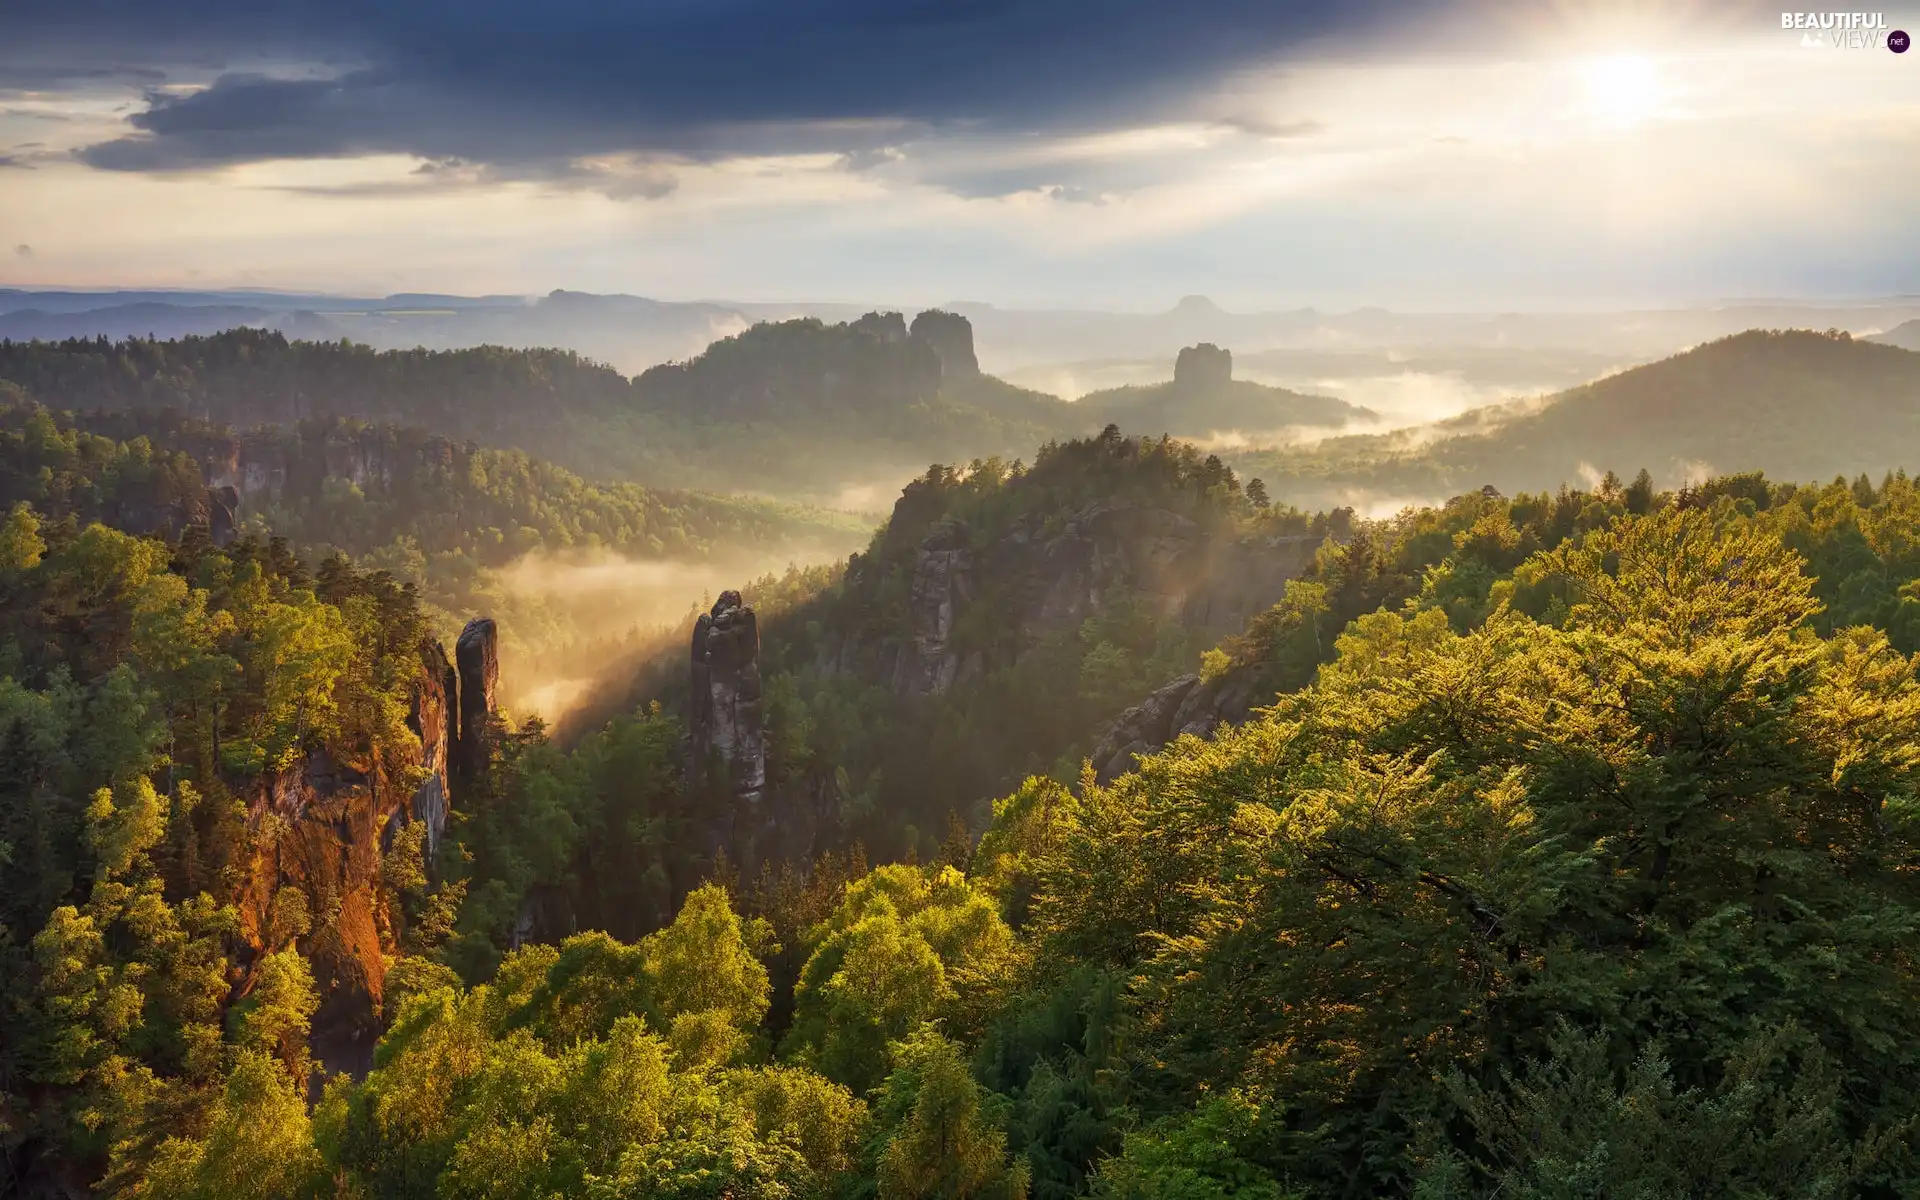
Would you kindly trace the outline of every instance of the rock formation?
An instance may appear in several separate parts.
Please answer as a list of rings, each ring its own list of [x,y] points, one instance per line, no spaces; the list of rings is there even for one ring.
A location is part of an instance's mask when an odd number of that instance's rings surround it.
[[[430,865],[444,838],[449,815],[485,768],[497,680],[497,633],[493,620],[472,620],[457,640],[457,668],[436,639],[424,638],[418,647],[418,671],[411,683],[406,725],[413,737],[400,746],[383,746],[350,762],[324,746],[312,745],[291,767],[261,781],[249,807],[248,822],[257,850],[240,904],[241,933],[257,955],[277,948],[274,905],[281,892],[298,888],[311,914],[327,908],[328,938],[304,947],[311,958],[322,1003],[313,1021],[312,1042],[317,1059],[331,1069],[366,1070],[378,1034],[387,963],[395,952],[395,915],[382,901],[383,858],[399,829],[416,821],[425,826],[424,849]],[[424,777],[403,787],[392,767],[395,763],[423,769]]]
[[[1272,694],[1260,695],[1255,671],[1240,668],[1204,682],[1198,675],[1182,676],[1154,692],[1138,705],[1125,711],[1090,756],[1100,782],[1105,784],[1133,769],[1138,758],[1155,752],[1184,734],[1207,736],[1222,724],[1237,724],[1245,720],[1256,704],[1272,703]]]
[[[458,682],[458,748],[453,757],[454,778],[462,783],[477,777],[488,761],[490,742],[497,712],[496,696],[498,673],[497,629],[493,619],[481,617],[468,622],[457,639],[455,653]]]
[[[758,628],[754,610],[744,604],[738,591],[723,591],[709,613],[697,619],[691,646],[691,689],[689,709],[690,775],[723,784],[732,798],[735,818],[756,818],[766,780]]]
[[[980,375],[971,323],[963,316],[939,310],[928,310],[917,315],[910,326],[910,337],[931,347],[940,361],[943,380],[971,378]]]
[[[739,420],[792,424],[816,415],[839,421],[858,416],[884,422],[897,420],[914,405],[935,399],[943,382],[942,360],[929,343],[912,337],[901,313],[869,313],[852,322],[830,326],[812,318],[760,324],[720,342],[689,361],[660,364],[643,373],[633,384],[633,402],[639,411],[661,413],[679,421],[694,413],[704,422]]]
[[[910,617],[913,634],[912,653],[900,655],[891,688],[898,694],[911,695],[945,692],[956,680],[961,665],[953,641],[956,617],[972,599],[970,569],[971,561],[965,528],[945,522],[917,548],[910,597]]]
[[[264,794],[251,810],[250,826],[268,828],[267,812],[279,819],[277,836],[262,837],[240,908],[242,930],[258,950],[272,950],[273,901],[284,889],[297,888],[311,910],[323,905],[335,910],[328,920],[331,936],[307,948],[321,1002],[313,1021],[315,1047],[332,1067],[361,1061],[376,1038],[389,947],[382,945],[383,922],[378,903],[383,831],[390,821],[390,807],[405,798],[379,792],[367,774],[316,746],[292,766],[264,783]]]
[[[1176,359],[1174,383],[1183,391],[1199,392],[1223,389],[1232,382],[1232,357],[1230,351],[1209,343],[1203,343],[1181,349]]]
[[[426,825],[425,847],[429,864],[437,854],[451,801],[450,763],[458,740],[458,676],[439,640],[424,639],[421,648],[421,671],[413,686],[407,724],[421,742],[421,767],[428,773],[415,791],[406,819],[420,821]]]
[[[873,679],[902,697],[942,693],[989,666],[1004,666],[1048,632],[1075,626],[1122,596],[1142,600],[1191,628],[1223,638],[1280,599],[1288,580],[1299,577],[1311,564],[1320,539],[1309,537],[1239,538],[1206,527],[1180,513],[1151,505],[1100,500],[1077,511],[1056,527],[1037,515],[981,546],[976,534],[948,520],[932,524],[914,549],[908,581],[908,635],[863,645],[858,629],[830,648],[820,667]],[[992,645],[969,645],[955,636],[969,607],[989,595],[996,606]],[[910,529],[912,496],[903,496],[893,527]],[[873,567],[858,556],[849,567],[850,579]]]
[[[229,485],[210,489],[208,525],[211,543],[218,548],[226,548],[237,538],[237,515],[240,499],[237,489]]]
[[[870,335],[885,343],[899,343],[909,340],[909,331],[904,316],[898,312],[870,312],[849,324],[852,330]]]

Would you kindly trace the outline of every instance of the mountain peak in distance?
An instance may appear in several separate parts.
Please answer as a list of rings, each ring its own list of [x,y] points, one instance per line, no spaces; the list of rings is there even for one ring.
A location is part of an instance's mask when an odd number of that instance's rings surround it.
[[[1225,313],[1216,303],[1204,295],[1193,294],[1182,297],[1174,307],[1173,313],[1183,315],[1219,315]]]

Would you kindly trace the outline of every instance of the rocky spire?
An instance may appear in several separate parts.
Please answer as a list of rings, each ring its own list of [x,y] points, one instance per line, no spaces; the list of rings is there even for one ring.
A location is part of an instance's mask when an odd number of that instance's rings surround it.
[[[764,734],[756,616],[737,591],[723,592],[709,613],[700,617],[694,630],[691,652],[692,679],[689,711],[691,766],[694,776],[722,780],[734,799],[734,816],[744,819],[757,811],[765,785]],[[732,839],[722,833],[721,844]]]
[[[428,774],[415,790],[408,816],[425,824],[427,860],[432,863],[444,831],[451,793],[450,775],[451,761],[458,742],[457,714],[458,676],[440,641],[426,637],[420,646],[421,670],[413,686],[407,724],[421,741],[421,765]]]
[[[1225,387],[1232,380],[1232,357],[1230,351],[1208,342],[1181,349],[1176,361],[1175,384],[1182,389],[1192,391],[1211,390]]]
[[[488,741],[495,716],[498,671],[497,626],[491,618],[473,619],[465,626],[456,643],[455,656],[458,681],[458,749],[454,757],[455,774],[463,780],[472,779],[484,768],[488,755]]]
[[[939,310],[928,310],[915,317],[910,328],[911,337],[929,346],[940,360],[943,381],[978,376],[980,371],[975,351],[973,331],[967,317]]]

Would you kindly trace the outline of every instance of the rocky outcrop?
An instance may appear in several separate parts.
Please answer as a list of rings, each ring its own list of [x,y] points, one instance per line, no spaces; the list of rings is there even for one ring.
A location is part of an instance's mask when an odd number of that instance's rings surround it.
[[[930,347],[939,359],[943,381],[976,377],[980,374],[971,323],[964,316],[939,310],[928,310],[917,315],[911,324],[910,337]]]
[[[917,550],[910,595],[911,652],[899,655],[891,687],[899,695],[938,694],[953,686],[961,664],[953,641],[957,616],[972,599],[970,555],[965,528],[954,524],[942,524]]]
[[[1103,783],[1131,768],[1136,755],[1146,753],[1168,741],[1174,717],[1182,704],[1200,682],[1198,675],[1186,675],[1166,685],[1123,714],[1092,753],[1091,759]]]
[[[1123,713],[1090,756],[1100,783],[1108,783],[1133,769],[1138,758],[1158,751],[1182,735],[1208,736],[1223,724],[1237,724],[1245,721],[1256,705],[1272,702],[1272,694],[1262,694],[1256,671],[1242,667],[1205,681],[1196,675],[1186,675],[1160,688],[1140,704]]]
[[[421,767],[427,775],[415,790],[405,817],[426,825],[425,846],[429,864],[438,853],[451,802],[451,760],[458,741],[458,674],[438,640],[425,638],[421,647],[421,670],[412,688],[407,724],[421,742]]]
[[[910,335],[904,316],[898,312],[870,312],[849,324],[853,331],[866,334],[888,344],[902,343],[908,340]]]
[[[853,632],[832,648],[821,668],[866,675],[901,696],[940,694],[989,666],[1006,666],[1048,632],[1078,625],[1122,597],[1144,601],[1166,616],[1217,638],[1237,632],[1282,596],[1287,580],[1299,577],[1311,564],[1320,539],[1308,537],[1241,538],[1205,527],[1183,514],[1150,505],[1101,500],[1080,510],[1057,528],[1036,516],[984,545],[975,545],[978,536],[954,521],[933,524],[914,551],[908,581],[907,635],[862,646]],[[994,607],[992,623],[978,622],[964,634],[966,612],[989,596]],[[849,567],[850,579],[879,568],[858,556]]]
[[[1210,343],[1202,343],[1181,349],[1176,359],[1174,383],[1180,390],[1195,392],[1222,390],[1232,382],[1232,357],[1230,351]]]
[[[470,621],[456,644],[457,667],[437,640],[426,637],[418,647],[418,672],[410,683],[405,744],[366,748],[351,762],[322,746],[311,746],[292,767],[260,781],[247,810],[255,855],[240,905],[240,932],[256,955],[279,948],[287,934],[274,915],[291,888],[303,898],[314,932],[299,943],[312,962],[322,1003],[313,1021],[314,1054],[330,1070],[365,1071],[381,1026],[386,965],[397,951],[400,915],[383,900],[382,861],[398,830],[416,821],[425,827],[424,848],[430,866],[440,848],[451,812],[484,770],[496,721],[497,633],[493,620]]]
[[[316,1049],[328,1068],[353,1066],[367,1056],[377,1035],[391,933],[379,898],[383,832],[396,802],[405,802],[363,770],[316,746],[289,768],[263,781],[248,814],[255,852],[239,908],[241,934],[257,953],[279,949],[290,932],[275,915],[301,907],[321,933],[302,940],[321,1000],[313,1020]]]
[[[458,683],[458,724],[457,747],[452,762],[456,784],[474,779],[484,770],[490,755],[490,745],[497,716],[498,652],[496,624],[492,619],[482,617],[468,622],[457,639],[455,653]]]
[[[731,795],[736,830],[742,817],[756,822],[766,782],[764,732],[757,618],[737,591],[723,591],[709,613],[698,618],[692,638],[689,720],[690,774]],[[720,844],[733,840],[729,830]]]
[[[210,489],[209,510],[209,536],[215,548],[224,548],[232,544],[237,538],[238,519],[237,515],[240,499],[237,489],[229,485]]]

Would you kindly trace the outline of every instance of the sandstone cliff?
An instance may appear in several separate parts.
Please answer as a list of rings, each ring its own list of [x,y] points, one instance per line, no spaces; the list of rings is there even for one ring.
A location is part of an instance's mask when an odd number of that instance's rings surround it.
[[[406,818],[422,822],[426,825],[425,844],[429,863],[437,856],[451,803],[451,760],[459,741],[459,678],[443,647],[436,639],[424,639],[421,648],[421,671],[413,686],[408,725],[421,742],[421,767],[427,774],[415,791]]]
[[[1181,389],[1187,391],[1220,390],[1232,383],[1232,357],[1230,351],[1207,342],[1181,349],[1176,359],[1174,383]]]
[[[928,310],[917,315],[911,324],[910,337],[930,347],[939,359],[943,381],[972,378],[980,374],[971,323],[964,316],[939,310]]]
[[[491,619],[470,622],[457,644],[458,669],[435,639],[421,642],[417,676],[411,681],[406,727],[410,735],[398,745],[364,746],[348,757],[314,745],[290,768],[259,781],[249,801],[247,823],[256,848],[240,906],[242,935],[257,956],[285,944],[285,912],[298,909],[312,926],[301,944],[313,967],[322,1003],[312,1023],[315,1057],[330,1069],[365,1070],[381,1026],[387,964],[399,949],[402,919],[383,877],[383,860],[400,830],[416,822],[424,826],[423,847],[429,872],[443,840],[449,816],[486,767],[491,731],[499,720],[492,704],[497,677],[496,630]]]
[[[1138,757],[1154,753],[1183,734],[1206,737],[1221,725],[1242,723],[1257,705],[1273,703],[1272,689],[1262,690],[1256,671],[1237,670],[1206,681],[1197,675],[1186,675],[1167,684],[1121,715],[1089,757],[1100,782],[1107,783],[1133,769]]]
[[[1287,581],[1307,570],[1322,539],[1310,537],[1243,538],[1157,505],[1105,499],[1082,507],[1058,524],[1038,514],[992,536],[950,520],[935,524],[914,548],[908,577],[905,636],[884,637],[870,645],[865,630],[852,630],[831,648],[831,668],[873,679],[901,696],[939,694],[991,667],[1008,665],[1045,633],[1082,622],[1121,597],[1143,600],[1158,613],[1216,638],[1235,632],[1281,597]],[[850,586],[859,587],[880,565],[858,557],[849,570]],[[979,613],[968,638],[969,614],[984,598],[992,607]]]

